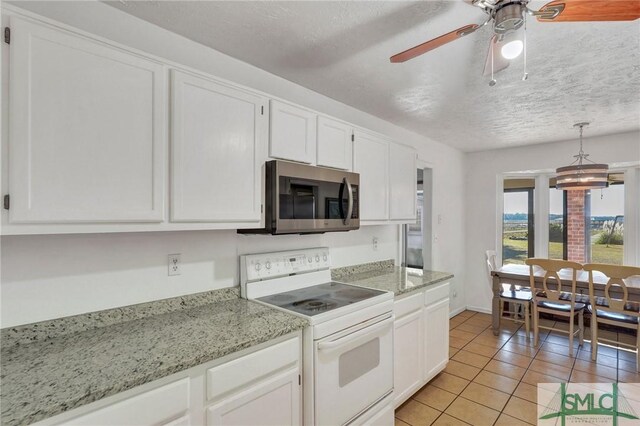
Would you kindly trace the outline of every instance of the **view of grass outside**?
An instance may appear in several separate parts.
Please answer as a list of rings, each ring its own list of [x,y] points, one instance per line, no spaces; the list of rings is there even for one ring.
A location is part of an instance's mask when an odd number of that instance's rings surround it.
[[[606,189],[591,192],[591,214],[589,218],[591,263],[623,264],[624,222],[624,185],[613,185]],[[513,194],[505,194],[505,212],[503,220],[503,264],[512,263],[523,264],[528,255],[527,214],[522,212],[526,210],[528,204],[523,200],[516,200]],[[550,194],[549,239],[549,258],[563,259],[563,192],[552,190]],[[514,202],[509,203],[510,212],[506,208],[509,198]]]
[[[529,231],[529,213],[533,213],[533,187],[535,184],[533,180],[514,180],[510,182],[509,179],[505,179],[505,189],[503,201],[504,205],[503,226],[503,247],[502,256],[503,264],[514,263],[518,263],[522,264],[526,258],[535,256],[533,252],[529,252],[529,242],[530,238]],[[521,184],[516,188],[511,187],[517,182]]]
[[[591,191],[591,215],[590,219],[591,247],[591,262],[598,263],[623,264],[624,224],[624,184],[612,185],[605,189]]]
[[[524,260],[529,257],[528,252],[527,220],[522,221],[508,220],[503,221],[503,264],[513,263],[520,264],[524,264]]]
[[[596,263],[622,264],[623,249],[623,245],[612,245],[594,244],[592,247],[592,262]],[[509,254],[509,258],[505,259],[503,263],[509,263],[524,264],[524,261],[527,257],[527,240],[514,240],[506,238],[503,240],[504,252]],[[562,259],[562,243],[549,243],[549,258]]]

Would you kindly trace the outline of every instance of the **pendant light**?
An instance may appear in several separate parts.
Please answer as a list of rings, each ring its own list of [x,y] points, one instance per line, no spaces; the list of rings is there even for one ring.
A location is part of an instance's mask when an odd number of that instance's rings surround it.
[[[596,189],[608,187],[608,165],[604,164],[597,164],[588,159],[589,154],[585,154],[583,150],[583,128],[589,125],[588,121],[574,124],[574,127],[578,127],[580,132],[580,150],[578,154],[573,157],[577,159],[570,165],[556,169],[557,178],[556,179],[556,188],[563,190],[579,190]]]

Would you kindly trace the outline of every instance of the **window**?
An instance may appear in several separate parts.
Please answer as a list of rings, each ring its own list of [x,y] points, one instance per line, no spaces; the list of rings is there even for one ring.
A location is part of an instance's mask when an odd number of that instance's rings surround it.
[[[424,195],[424,171],[421,169],[417,169],[417,204],[417,218],[416,223],[404,225],[404,263],[406,267],[424,269],[424,255],[423,250],[424,244],[423,221],[423,212],[425,208]]]
[[[549,195],[550,200],[549,207],[549,240],[548,257],[552,259],[567,259],[567,246],[565,243],[567,239],[566,229],[567,231],[566,201],[567,203],[566,191],[557,190],[555,187],[555,178],[550,181],[550,188]]]
[[[534,205],[534,197],[535,179],[504,179],[504,199],[502,247],[502,254],[503,264],[512,263],[523,264],[525,259],[529,257],[534,257],[534,217],[533,213]]]
[[[549,216],[549,258],[570,260],[582,263],[592,262],[596,263],[623,264],[624,224],[624,175],[620,173],[613,173],[609,175],[610,186],[601,190],[581,191],[561,191],[555,189],[555,179],[550,179]]]
[[[600,190],[592,190],[590,196],[590,210],[588,216],[590,240],[588,246],[588,256],[590,253],[590,261],[596,263],[623,264],[624,232],[624,183],[621,178],[615,181],[607,188]]]

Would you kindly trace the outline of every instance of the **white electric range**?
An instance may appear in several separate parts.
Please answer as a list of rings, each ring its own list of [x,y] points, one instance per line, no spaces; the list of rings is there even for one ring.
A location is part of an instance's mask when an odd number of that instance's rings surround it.
[[[394,423],[392,392],[393,386],[393,297],[391,293],[331,281],[329,248],[322,247],[281,252],[246,255],[240,257],[241,289],[243,297],[304,317],[311,323],[303,332],[303,409],[305,425],[327,426],[368,424],[375,425],[390,425]]]

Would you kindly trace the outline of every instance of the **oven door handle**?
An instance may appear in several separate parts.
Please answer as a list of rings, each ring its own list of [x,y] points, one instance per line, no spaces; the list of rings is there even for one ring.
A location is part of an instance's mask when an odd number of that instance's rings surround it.
[[[394,320],[394,316],[391,316],[374,324],[334,340],[318,343],[318,349],[322,351],[330,351],[345,345],[353,343],[363,337],[367,337],[393,324]]]

